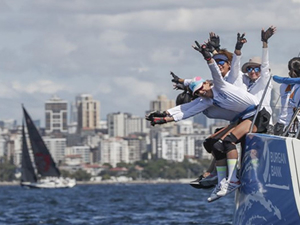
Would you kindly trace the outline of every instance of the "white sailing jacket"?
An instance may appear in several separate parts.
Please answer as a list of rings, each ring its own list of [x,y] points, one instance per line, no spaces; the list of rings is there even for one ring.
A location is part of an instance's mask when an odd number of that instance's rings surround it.
[[[252,82],[251,81],[247,74],[243,74],[240,70],[241,66],[237,67],[235,66],[230,69],[234,71],[228,75],[228,80],[232,83],[236,84],[240,87],[245,88],[247,91],[256,96],[259,101],[260,101],[263,96],[263,93],[271,75],[270,70],[269,61],[269,57],[268,48],[262,48],[262,54],[261,75],[256,81]],[[272,113],[271,102],[271,93],[273,86],[271,82],[270,81],[266,94],[262,103],[262,107],[266,107],[264,108],[269,112],[271,116],[270,120],[270,124],[273,125]],[[242,56],[240,56],[235,59],[240,62],[241,57]],[[241,65],[237,61],[236,64]]]
[[[245,83],[247,87],[249,92],[256,96],[259,100],[260,101],[263,96],[263,93],[271,75],[270,71],[269,60],[268,48],[263,48],[262,53],[261,76],[253,83],[251,83],[250,78],[245,74],[243,75],[243,79],[244,85]],[[271,94],[273,86],[271,81],[270,83],[262,103],[262,107],[266,107],[264,108],[269,112],[271,116],[270,119],[270,124],[273,125],[272,113],[271,102]]]
[[[292,118],[295,109],[299,106],[300,98],[300,84],[294,84],[296,85],[290,84],[281,84],[280,86],[281,106],[281,110],[279,118],[278,117],[278,122],[285,125],[285,127],[287,126]],[[299,114],[297,115],[298,121],[300,121],[300,116]]]
[[[170,109],[169,112],[173,112],[174,117],[175,121],[179,121],[190,117],[202,112],[205,115],[209,118],[220,119],[231,121],[234,117],[240,113],[233,110],[224,109],[217,106],[213,105],[209,107],[206,107],[206,101],[200,97],[196,99],[197,101],[194,100],[193,103],[189,103],[185,105],[175,107],[174,109]],[[242,77],[242,73],[240,70],[240,62],[241,56],[237,56],[236,54],[233,54],[233,58],[231,64],[231,70],[227,72],[227,74],[222,78],[226,81],[239,87],[241,87],[247,90],[246,86],[243,82]],[[187,86],[194,80],[192,79],[184,79],[184,85]],[[175,112],[179,114],[175,117]]]
[[[174,119],[176,121],[188,118],[198,113],[202,112],[212,106],[217,106],[222,109],[215,109],[223,113],[221,116],[225,119],[230,120],[238,114],[246,110],[249,106],[254,105],[258,105],[259,101],[255,96],[245,90],[227,82],[223,78],[217,64],[214,62],[209,64],[214,84],[212,90],[214,97],[212,98],[203,98],[205,97],[198,98],[189,103],[177,106],[171,109],[167,110]],[[247,118],[250,116],[254,115],[255,111],[248,113],[242,118]],[[231,110],[234,109],[234,111]]]

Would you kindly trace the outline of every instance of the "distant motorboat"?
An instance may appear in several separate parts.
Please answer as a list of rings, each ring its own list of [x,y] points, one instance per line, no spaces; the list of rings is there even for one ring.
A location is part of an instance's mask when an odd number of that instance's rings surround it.
[[[23,105],[24,118],[26,125],[34,160],[34,164],[37,172],[36,174],[30,155],[29,150],[26,139],[25,127],[23,121],[22,128],[22,154],[21,177],[21,186],[32,188],[73,188],[76,184],[76,180],[68,178],[63,178],[52,157],[41,136],[38,131],[31,118]]]

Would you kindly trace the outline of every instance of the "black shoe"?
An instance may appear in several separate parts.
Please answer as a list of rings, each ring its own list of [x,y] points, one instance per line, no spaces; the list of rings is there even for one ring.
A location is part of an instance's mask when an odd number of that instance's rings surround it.
[[[190,184],[193,188],[200,189],[208,189],[213,187],[216,185],[203,186],[201,183],[200,185],[200,181],[203,179],[203,175],[200,175],[199,178],[198,178],[195,180],[190,182]]]
[[[206,187],[209,186],[214,185],[214,186],[218,184],[218,178],[217,174],[211,174],[201,180],[200,183],[202,185]]]

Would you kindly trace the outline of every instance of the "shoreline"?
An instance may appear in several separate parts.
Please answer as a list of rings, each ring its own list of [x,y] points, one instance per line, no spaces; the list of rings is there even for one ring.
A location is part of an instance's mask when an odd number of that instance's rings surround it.
[[[166,183],[166,184],[170,183],[183,184],[189,184],[191,181],[191,179],[186,179],[170,180],[166,180],[160,179],[162,180],[140,180],[122,181],[114,181],[110,180],[106,181],[76,181],[77,185],[84,185],[89,184],[87,185],[102,184],[161,184]]]
[[[189,184],[193,178],[189,179],[185,178],[187,179],[169,180],[162,179],[154,180],[137,180],[121,181],[113,180],[95,181],[76,181],[76,185],[93,185],[117,184],[166,184],[170,183],[179,184]],[[21,182],[17,181],[13,181],[11,182],[0,182],[0,186],[19,186]]]

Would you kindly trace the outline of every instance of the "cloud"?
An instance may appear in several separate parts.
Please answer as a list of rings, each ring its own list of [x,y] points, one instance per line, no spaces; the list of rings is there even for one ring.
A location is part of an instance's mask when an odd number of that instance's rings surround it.
[[[18,96],[14,90],[9,87],[11,86],[8,86],[2,83],[0,83],[0,98],[10,99],[14,99],[14,98],[18,97]]]
[[[174,48],[160,48],[162,49],[158,49],[154,50],[150,57],[153,62],[155,63],[159,63],[163,64],[164,63],[175,64],[183,60],[185,55],[183,50],[181,50]]]
[[[150,69],[146,66],[139,66],[141,67],[131,68],[130,69],[131,71],[135,71],[139,73],[148,72],[149,70]]]
[[[25,92],[25,93],[34,94],[42,93],[45,94],[54,94],[60,91],[69,89],[65,86],[61,84],[55,83],[53,81],[47,80],[39,80],[33,83],[27,84],[24,85],[18,81],[16,81],[12,82],[12,88],[16,91],[20,93]]]
[[[107,30],[103,32],[102,32],[99,37],[99,42],[102,48],[105,49],[114,55],[122,56],[126,55],[130,53],[130,49],[124,42],[124,40],[127,36],[128,35],[124,32],[119,31],[115,30]]]
[[[118,111],[126,111],[138,115],[149,109],[149,101],[154,100],[158,94],[165,94],[172,99],[179,93],[172,90],[169,72],[171,71],[185,78],[199,76],[210,79],[210,72],[201,56],[190,47],[196,40],[202,42],[208,39],[208,32],[213,31],[220,35],[222,47],[232,50],[235,45],[237,32],[246,32],[247,42],[243,49],[242,63],[255,55],[261,55],[260,29],[272,25],[277,26],[277,32],[269,43],[272,72],[285,75],[287,62],[290,58],[298,54],[300,47],[298,38],[300,29],[298,25],[300,5],[298,0],[275,0],[271,3],[267,1],[227,1],[225,5],[223,0],[209,1],[190,0],[185,2],[181,0],[125,1],[118,0],[114,1],[102,0],[100,5],[98,0],[75,0],[71,2],[67,0],[46,0],[40,1],[28,0],[0,1],[0,10],[3,14],[0,18],[0,73],[1,85],[0,98],[16,98],[16,102],[30,102],[36,109],[40,105],[40,117],[43,118],[43,103],[50,95],[55,93],[69,101],[73,101],[77,93],[88,93],[101,102],[102,116],[109,112]]]

